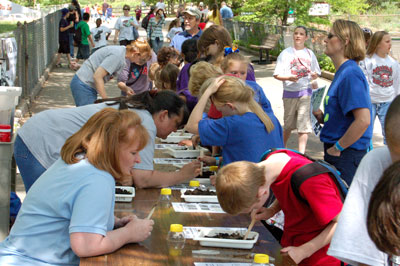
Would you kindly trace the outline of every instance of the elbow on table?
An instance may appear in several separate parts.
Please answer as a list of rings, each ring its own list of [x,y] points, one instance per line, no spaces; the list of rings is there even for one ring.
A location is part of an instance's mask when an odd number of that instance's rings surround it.
[[[83,235],[80,235],[83,233],[75,233],[70,236],[70,240],[71,248],[75,254],[79,257],[88,257],[92,256],[101,255],[101,253],[98,249],[99,245],[93,244],[89,245],[87,241],[85,240]]]

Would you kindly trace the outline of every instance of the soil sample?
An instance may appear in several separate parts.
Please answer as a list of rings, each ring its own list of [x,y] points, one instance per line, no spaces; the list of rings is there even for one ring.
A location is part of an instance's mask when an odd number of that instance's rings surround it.
[[[132,193],[132,192],[125,189],[119,188],[115,188],[115,194],[124,194],[131,195]]]
[[[198,175],[198,176],[194,178],[208,178],[216,173],[212,172],[213,171],[204,171],[202,176]]]
[[[217,192],[213,191],[208,190],[210,189],[202,190],[198,188],[197,188],[193,190],[186,190],[184,194],[185,195],[216,195],[216,193]]]
[[[232,233],[219,233],[215,235],[207,235],[204,237],[209,238],[213,238],[226,239],[239,240],[243,240],[244,236],[245,235],[238,233],[240,232],[236,232]],[[254,238],[255,237],[249,238],[249,237],[245,240],[253,240]]]

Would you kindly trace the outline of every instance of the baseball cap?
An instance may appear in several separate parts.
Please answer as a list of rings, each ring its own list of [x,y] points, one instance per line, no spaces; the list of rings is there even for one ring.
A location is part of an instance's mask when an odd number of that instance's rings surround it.
[[[70,10],[66,8],[62,8],[64,9],[61,9],[62,17],[64,17],[69,11]]]
[[[68,7],[69,12],[70,11],[74,11],[76,9],[75,6],[74,7],[71,3]]]
[[[194,7],[190,7],[186,9],[183,13],[187,13],[192,16],[194,16],[198,19],[200,19],[202,14],[201,15],[201,11],[198,8]]]
[[[200,1],[199,6],[204,6],[204,4],[205,3],[201,2]]]

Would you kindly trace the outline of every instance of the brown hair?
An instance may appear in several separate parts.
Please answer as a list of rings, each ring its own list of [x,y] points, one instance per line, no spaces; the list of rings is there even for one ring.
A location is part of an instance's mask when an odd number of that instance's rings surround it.
[[[386,140],[389,148],[391,152],[395,152],[400,150],[400,131],[398,130],[400,127],[400,95],[399,95],[394,98],[387,111],[385,118],[384,131],[385,129]]]
[[[174,19],[171,23],[170,23],[168,28],[168,32],[174,27],[179,27],[181,24],[181,22],[179,18]]]
[[[274,129],[274,125],[267,113],[265,113],[261,106],[254,99],[254,90],[250,87],[245,84],[242,80],[236,77],[230,76],[224,76],[225,81],[211,97],[212,101],[216,107],[221,106],[229,102],[234,102],[243,103],[247,105],[251,112],[255,113],[265,126],[268,133],[269,133]],[[210,78],[202,85],[201,90],[202,95],[208,87],[213,83],[216,78]]]
[[[219,8],[217,3],[214,3],[212,6],[211,11],[212,9],[212,14],[213,18],[217,17],[220,9]]]
[[[212,25],[204,31],[198,41],[198,49],[201,54],[205,54],[207,50],[208,46],[212,45],[218,41],[219,50],[218,50],[222,57],[223,55],[224,47],[227,46],[232,46],[232,40],[230,34],[223,26],[217,25]]]
[[[135,52],[137,52],[141,54],[141,55],[146,54],[149,56],[151,55],[151,48],[148,42],[143,38],[138,38],[138,39],[133,41],[129,44],[126,46],[126,50],[132,53]]]
[[[177,82],[176,82],[180,71],[178,67],[176,65],[169,63],[161,70],[161,71],[159,75],[159,79],[161,83],[161,89],[167,89],[164,87],[164,83],[168,83],[170,84],[170,88],[169,89],[173,91],[176,91],[176,86]]]
[[[95,114],[84,124],[80,130],[67,139],[61,150],[61,158],[68,164],[75,164],[80,160],[75,156],[80,153],[85,152],[88,160],[94,167],[109,173],[118,181],[127,175],[122,172],[119,162],[119,154],[118,150],[121,143],[132,143],[137,142],[139,145],[139,150],[143,149],[147,144],[149,137],[147,130],[141,124],[141,118],[134,112],[127,110],[123,110],[119,111],[113,108],[105,108]],[[134,129],[134,134],[130,134],[129,129]]]
[[[365,42],[362,31],[358,24],[352,21],[347,20],[343,20],[339,19],[341,20],[336,20],[333,24],[332,29],[334,33],[345,46],[344,51],[344,57],[350,59],[355,60],[357,63],[365,58]],[[346,40],[348,40],[348,44],[346,46]]]
[[[374,33],[368,46],[367,52],[366,52],[368,56],[372,57],[374,53],[376,53],[377,48],[379,44],[382,40],[385,35],[389,35],[389,33],[385,31],[378,31]]]
[[[384,172],[380,180],[371,194],[367,217],[367,226],[368,232],[372,240],[379,249],[384,252],[391,255],[400,255],[400,161],[394,163],[388,168]]]
[[[230,53],[232,54],[228,54],[223,60],[221,64],[221,68],[224,73],[225,73],[230,66],[232,62],[233,61],[237,61],[242,62],[247,64],[249,63],[248,61],[242,54],[238,53]]]
[[[219,170],[216,178],[216,188],[218,200],[223,210],[228,213],[233,215],[237,214],[246,209],[250,208],[256,201],[259,188],[265,184],[265,180],[264,167],[259,166],[255,163],[244,161],[240,161],[238,162],[230,163]]]
[[[197,63],[190,68],[190,77],[188,85],[189,90],[192,95],[197,97],[199,95],[201,87],[206,80],[213,77],[217,77],[223,75],[223,73],[220,68],[217,67],[207,62],[203,61]]]
[[[180,56],[180,54],[175,48],[171,47],[163,47],[158,51],[157,58],[158,63],[162,69],[164,67],[169,63],[169,61],[172,59],[181,57]]]

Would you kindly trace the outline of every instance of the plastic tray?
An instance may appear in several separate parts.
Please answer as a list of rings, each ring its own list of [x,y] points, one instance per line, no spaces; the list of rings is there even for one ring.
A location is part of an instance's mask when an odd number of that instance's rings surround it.
[[[250,231],[248,238],[255,238],[251,240],[235,240],[230,239],[210,238],[203,237],[206,235],[215,235],[219,233],[233,233],[239,231],[244,235],[247,229],[243,228],[239,228],[234,230],[232,229],[222,229],[206,228],[202,228],[197,235],[194,236],[193,240],[199,241],[201,246],[218,247],[232,248],[243,249],[252,249],[254,245],[258,240],[259,234],[256,232]]]
[[[192,138],[193,134],[189,133],[182,133],[184,134],[177,132],[173,132],[165,139],[161,139],[161,142],[166,143],[179,143],[181,140],[190,139]]]
[[[200,156],[201,149],[204,152],[208,150],[203,148],[194,150],[188,149],[190,150],[185,149],[179,150],[171,148],[166,148],[165,150],[167,154],[168,154],[174,157],[175,158],[196,158]]]
[[[133,194],[115,194],[115,201],[118,202],[132,202],[133,198],[135,195],[135,189],[134,187],[124,186],[117,186],[114,188],[119,188],[124,189],[131,192]]]
[[[185,195],[184,193],[188,190],[195,190],[193,189],[181,189],[181,198],[185,200],[187,202],[203,202],[214,203],[218,203],[218,200],[216,195]]]

